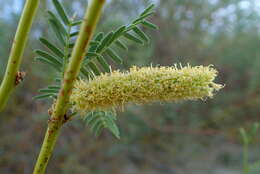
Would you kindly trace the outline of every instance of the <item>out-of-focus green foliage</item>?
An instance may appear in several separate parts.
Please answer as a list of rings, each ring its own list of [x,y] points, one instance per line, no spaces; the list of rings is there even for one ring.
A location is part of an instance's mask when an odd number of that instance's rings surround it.
[[[202,65],[214,64],[220,73],[217,81],[227,86],[211,101],[203,102],[193,102],[161,105],[155,104],[142,107],[129,105],[124,112],[118,114],[123,136],[122,141],[117,141],[107,133],[103,133],[100,138],[94,139],[88,131],[79,123],[68,124],[64,129],[64,133],[58,143],[59,148],[54,155],[57,166],[51,165],[47,173],[89,173],[93,174],[105,173],[154,173],[170,174],[177,173],[214,174],[228,172],[241,173],[242,159],[242,146],[240,145],[238,128],[247,126],[254,122],[259,120],[260,110],[260,48],[260,28],[259,3],[255,0],[161,0],[157,2],[156,14],[151,20],[161,28],[156,32],[151,32],[145,28],[142,28],[152,36],[151,43],[144,48],[128,43],[129,50],[127,54],[119,53],[124,56],[123,68],[129,68],[132,64],[143,65],[157,64],[170,65],[179,62],[183,64],[189,63],[193,65],[204,64]],[[48,32],[46,23],[41,14],[46,11],[43,3],[37,22],[34,27],[25,59],[23,69],[27,71],[27,78],[23,84],[17,91],[10,104],[9,110],[5,112],[5,121],[0,122],[1,139],[0,144],[0,173],[30,173],[42,139],[41,135],[45,128],[44,121],[47,117],[47,109],[51,107],[49,103],[37,102],[32,101],[32,96],[36,96],[38,88],[51,83],[53,72],[47,72],[45,68],[35,62],[31,65],[33,58],[32,48],[39,48],[37,37],[41,35],[53,37],[52,33]],[[131,0],[112,0],[107,5],[99,30],[107,32],[130,21],[151,1]],[[1,17],[0,28],[0,72],[2,73],[10,46],[17,20],[15,14],[10,17]],[[74,1],[64,0],[64,4],[71,14],[75,9],[81,16],[85,0],[78,0]],[[253,146],[249,150],[251,162],[259,160],[259,150]],[[1,3],[1,11],[10,3]],[[255,141],[259,146],[258,134]],[[256,174],[259,170],[255,166]],[[50,6],[47,2],[46,6]]]

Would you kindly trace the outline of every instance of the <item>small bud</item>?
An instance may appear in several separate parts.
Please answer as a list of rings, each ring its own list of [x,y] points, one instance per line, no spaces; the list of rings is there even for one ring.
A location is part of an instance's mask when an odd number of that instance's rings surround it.
[[[26,72],[17,72],[15,80],[15,84],[16,86],[21,83],[24,79],[26,75]]]
[[[51,108],[49,109],[48,110],[48,115],[51,116],[52,116],[53,112],[53,109]]]

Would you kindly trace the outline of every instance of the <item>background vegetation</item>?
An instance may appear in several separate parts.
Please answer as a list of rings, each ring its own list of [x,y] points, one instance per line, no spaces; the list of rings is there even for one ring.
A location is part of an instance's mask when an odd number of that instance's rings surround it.
[[[196,65],[201,64],[206,65],[213,64],[220,72],[217,81],[227,85],[224,89],[216,95],[213,100],[162,105],[158,104],[143,106],[128,106],[124,112],[119,113],[119,123],[123,139],[118,140],[106,131],[98,138],[93,137],[81,121],[70,123],[65,126],[47,170],[47,173],[82,174],[97,174],[101,173],[128,174],[148,173],[153,174],[188,174],[223,174],[242,173],[242,147],[238,129],[241,125],[246,128],[252,123],[259,120],[260,108],[260,48],[260,4],[255,0],[159,0],[155,1],[143,0],[111,0],[107,5],[98,30],[107,32],[132,19],[149,3],[154,1],[157,5],[156,14],[151,20],[161,28],[157,31],[147,31],[152,39],[151,43],[143,47],[129,44],[130,49],[124,56],[124,64],[120,67],[113,67],[125,69],[134,64],[141,65],[170,65],[177,63]],[[41,7],[31,35],[23,63],[22,69],[27,71],[27,77],[23,84],[19,86],[11,100],[8,108],[3,114],[0,124],[0,173],[31,173],[35,161],[42,141],[48,117],[47,111],[51,102],[32,101],[32,97],[37,95],[37,90],[49,84],[54,72],[41,63],[34,61],[33,49],[42,47],[37,39],[40,35],[53,36],[46,19],[46,8],[52,8],[49,1],[41,1]],[[0,0],[0,81],[3,75],[12,41],[23,2],[12,0],[6,1]],[[82,17],[86,4],[86,0],[63,0],[64,5],[72,14],[76,11],[78,15]],[[251,162],[259,160],[259,151],[256,147],[259,143],[259,135],[254,142],[255,146],[251,146],[249,155]]]

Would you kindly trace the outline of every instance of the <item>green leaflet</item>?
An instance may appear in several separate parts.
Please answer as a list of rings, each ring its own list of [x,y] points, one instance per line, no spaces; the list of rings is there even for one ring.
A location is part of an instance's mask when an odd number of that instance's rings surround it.
[[[59,90],[60,88],[60,86],[52,85],[47,87],[49,89],[54,89]]]
[[[121,33],[124,33],[126,29],[126,26],[121,26],[123,27],[118,28],[115,32],[109,43],[110,44],[114,41],[119,37],[123,34]]]
[[[100,44],[97,48],[96,52],[98,53],[102,52],[104,48],[110,44],[111,44],[110,40],[112,39],[114,32],[113,34],[113,30],[112,32],[108,33],[102,40]]]
[[[84,78],[88,79],[92,76],[91,75],[86,68],[87,67],[82,66],[84,67],[81,67],[80,73],[82,74]]]
[[[142,44],[143,46],[143,41],[137,37],[131,34],[127,33],[125,33],[124,36],[126,38],[129,40],[133,41],[139,44]]]
[[[63,36],[69,35],[68,34],[63,24],[61,23],[56,15],[50,11],[47,11],[48,15],[49,13],[50,19],[52,19],[54,21],[59,29],[59,31],[61,31]]]
[[[126,51],[128,51],[128,47],[121,41],[118,39],[115,43],[118,47]]]
[[[70,37],[73,37],[78,35],[79,33],[79,31],[75,31],[75,32],[70,33]]]
[[[62,67],[62,62],[59,60],[60,59],[53,56],[47,52],[39,50],[35,50],[35,53],[42,57],[47,59],[53,63],[60,67]]]
[[[63,7],[59,1],[57,0],[52,0],[53,4],[54,4],[55,8],[63,22],[64,22],[65,25],[69,25],[70,23],[69,19]]]
[[[103,39],[104,35],[104,34],[105,33],[102,32],[98,33],[96,37],[93,39],[96,41],[101,41]]]
[[[140,29],[138,27],[134,27],[133,30],[136,34],[146,42],[149,42],[150,40],[148,36]]]
[[[88,52],[86,55],[86,59],[90,59],[92,57],[98,57],[100,55],[98,53],[92,52]]]
[[[157,30],[158,28],[156,25],[145,20],[141,22],[142,25],[148,28]]]
[[[49,60],[45,58],[41,57],[36,57],[35,60],[37,60],[47,65],[49,65],[54,68],[58,71],[61,72],[61,70],[60,66],[55,64]]]
[[[154,12],[151,12],[146,14],[142,16],[141,16],[135,20],[134,19],[133,24],[136,24],[146,18],[154,14]]]
[[[103,68],[104,68],[105,72],[110,72],[110,67],[106,60],[105,60],[103,56],[99,56],[98,55],[97,60]]]
[[[96,52],[97,48],[100,43],[100,42],[103,38],[104,37],[104,33],[103,32],[99,32],[101,33],[98,33],[96,37],[95,36],[94,41],[98,43],[99,44],[94,45],[90,45],[90,47],[88,51],[89,52]]]
[[[90,128],[91,132],[95,134],[97,136],[99,136],[103,128],[104,129],[108,129],[116,138],[120,139],[120,132],[118,127],[115,122],[117,120],[116,117],[116,113],[113,111],[98,111],[94,112],[91,112],[84,116],[83,120],[88,127]]]
[[[64,46],[65,46],[65,42],[66,44],[64,37],[61,33],[62,33],[60,28],[59,27],[53,19],[49,19],[49,21],[50,25],[53,30],[53,31],[55,34],[60,43]]]
[[[139,15],[142,16],[143,16],[148,13],[155,8],[155,4],[151,4]]]
[[[83,22],[81,21],[77,21],[73,22],[69,25],[73,26],[77,26],[81,24]]]
[[[32,98],[35,100],[46,99],[47,98],[54,97],[54,95],[52,94],[41,94],[43,95],[39,95]]]
[[[100,75],[101,74],[99,69],[96,65],[95,63],[91,62],[89,62],[88,65],[89,67],[96,76]]]
[[[40,38],[40,40],[39,38],[40,42],[48,48],[55,54],[60,58],[63,58],[64,57],[64,53],[58,48],[46,39],[44,38]]]
[[[110,56],[112,60],[116,63],[122,64],[123,61],[122,60],[116,53],[115,51],[114,51],[110,48],[109,47],[106,51],[106,53]]]

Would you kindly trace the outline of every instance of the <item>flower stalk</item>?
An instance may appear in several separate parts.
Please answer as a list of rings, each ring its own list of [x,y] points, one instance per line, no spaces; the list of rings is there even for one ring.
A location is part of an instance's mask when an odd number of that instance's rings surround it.
[[[62,87],[59,93],[56,103],[55,102],[53,113],[50,119],[47,130],[45,136],[43,144],[34,169],[34,174],[41,174],[45,173],[45,170],[57,140],[60,130],[66,119],[66,113],[68,108],[70,96],[76,79],[79,73],[83,60],[85,56],[85,52],[88,46],[96,27],[97,23],[102,12],[103,7],[105,3],[105,0],[92,0],[89,5],[84,18],[83,23],[82,21],[80,32],[75,45],[72,52],[72,56],[69,64],[66,70],[63,81]]]
[[[2,82],[0,88],[0,113],[4,108],[6,104],[10,95],[15,87],[16,86],[18,85],[17,80],[18,77],[20,72],[18,72],[19,70],[25,48],[28,38],[28,36],[32,26],[33,20],[36,14],[39,4],[39,0],[26,0],[26,2],[19,22],[15,37],[13,43],[12,47],[8,61],[7,68]]]

